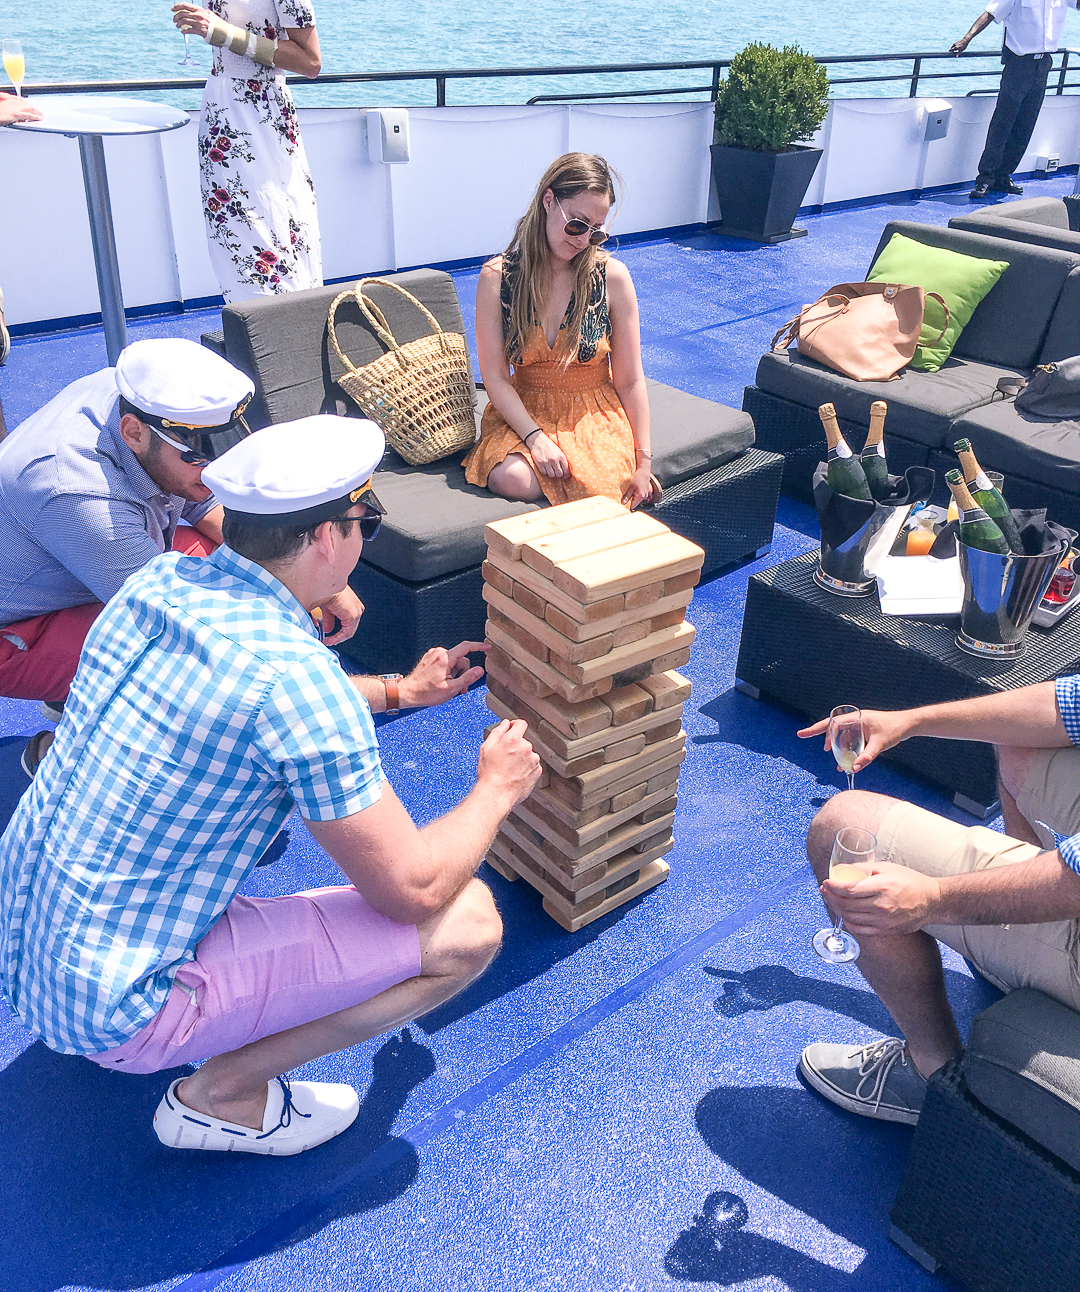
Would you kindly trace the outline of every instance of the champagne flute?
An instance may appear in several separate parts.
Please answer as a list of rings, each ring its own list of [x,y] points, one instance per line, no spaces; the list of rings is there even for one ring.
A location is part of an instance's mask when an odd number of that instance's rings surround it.
[[[877,842],[875,834],[862,828],[847,826],[838,830],[830,858],[829,879],[841,882],[857,882],[865,877],[868,872],[861,868],[873,864]],[[856,939],[843,928],[842,919],[837,919],[835,926],[818,930],[812,941],[813,950],[823,959],[832,964],[848,963],[858,958],[861,949]]]
[[[191,57],[188,32],[184,31],[183,34],[185,48],[184,57],[178,61],[178,66],[196,66],[198,61]],[[171,6],[174,0],[168,0]]]
[[[830,710],[829,731],[831,747],[838,769],[846,772],[849,791],[854,788],[854,763],[864,750],[865,742],[861,711],[857,707],[849,705],[841,705]]]
[[[22,86],[25,76],[25,60],[20,40],[4,39],[2,43],[2,59],[5,71],[15,88],[17,97],[22,97]]]

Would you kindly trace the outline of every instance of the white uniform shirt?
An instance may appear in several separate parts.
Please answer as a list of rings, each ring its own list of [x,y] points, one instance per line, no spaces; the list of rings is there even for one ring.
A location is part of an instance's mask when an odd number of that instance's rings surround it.
[[[1017,55],[1038,54],[1057,51],[1059,46],[1069,0],[989,0],[985,8],[996,21],[1005,25],[1005,42],[1009,49]],[[1076,7],[1080,8],[1080,0],[1075,0]]]

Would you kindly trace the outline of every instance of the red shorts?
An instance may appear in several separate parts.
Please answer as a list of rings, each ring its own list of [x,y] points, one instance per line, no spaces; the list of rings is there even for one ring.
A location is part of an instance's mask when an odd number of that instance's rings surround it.
[[[179,967],[164,1006],[148,1025],[117,1047],[88,1057],[102,1067],[124,1072],[151,1073],[207,1059],[364,1002],[421,971],[420,939],[416,927],[399,924],[372,908],[352,885],[344,885],[267,899],[236,895],[196,949],[196,959]]]
[[[58,610],[0,627],[0,697],[61,703],[66,699],[77,668],[82,646],[90,627],[103,608],[100,602]],[[216,549],[217,544],[189,526],[177,526],[172,549],[190,556],[207,556]]]

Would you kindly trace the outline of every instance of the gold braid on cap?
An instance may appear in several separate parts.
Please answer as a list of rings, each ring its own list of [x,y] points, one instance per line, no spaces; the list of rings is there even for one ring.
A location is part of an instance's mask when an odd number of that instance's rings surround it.
[[[363,494],[370,490],[373,479],[373,473],[364,484],[351,491],[349,495],[350,501],[353,504],[360,500]]]
[[[196,432],[205,432],[217,429],[220,426],[229,426],[241,417],[250,402],[252,396],[247,396],[239,403],[226,421],[222,423],[198,424],[193,424],[174,420],[163,417],[157,419],[163,428],[173,427]]]

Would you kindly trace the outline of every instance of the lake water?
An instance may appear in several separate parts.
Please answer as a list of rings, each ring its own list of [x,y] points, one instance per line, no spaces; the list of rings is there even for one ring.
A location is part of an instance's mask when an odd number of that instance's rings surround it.
[[[983,6],[976,0],[896,0],[886,7],[861,0],[765,0],[737,4],[706,0],[593,0],[560,5],[533,0],[381,0],[314,0],[325,72],[595,64],[729,58],[750,40],[797,44],[815,55],[941,51],[966,31]],[[29,81],[121,80],[207,75],[211,51],[200,39],[190,42],[197,69],[178,68],[184,42],[170,22],[171,0],[96,0],[92,6],[76,0],[0,0],[0,35],[22,39]],[[449,103],[521,103],[532,94],[613,89],[611,78],[517,79],[450,83]],[[384,85],[376,88],[316,86],[296,93],[299,104],[428,104],[435,101],[431,83]],[[688,87],[708,83],[707,73],[671,72],[622,79],[619,88]],[[919,93],[965,92],[981,82],[927,82]],[[905,94],[906,84],[837,88],[836,93]],[[1070,8],[1062,44],[1080,46],[1080,15]],[[834,69],[833,76],[874,75],[901,67],[865,65],[860,68]],[[1000,28],[993,24],[972,47],[989,50],[1000,48]],[[195,104],[199,96],[187,91],[176,101]],[[955,63],[931,70],[956,70]]]

